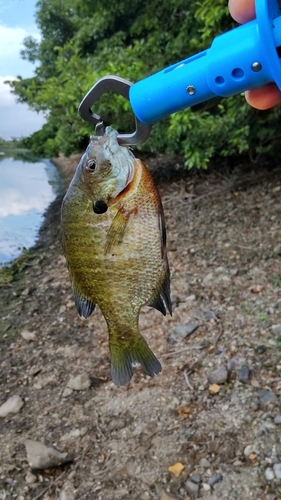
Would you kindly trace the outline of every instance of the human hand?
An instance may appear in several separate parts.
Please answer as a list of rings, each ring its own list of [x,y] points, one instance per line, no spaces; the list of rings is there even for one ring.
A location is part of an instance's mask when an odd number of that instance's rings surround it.
[[[262,87],[250,90],[245,92],[245,96],[248,103],[252,106],[258,109],[263,110],[270,108],[276,104],[281,102],[281,92],[278,88],[275,83],[268,83]],[[229,0],[229,8],[231,16],[238,22],[242,24],[250,21],[255,18],[255,4],[254,0]]]

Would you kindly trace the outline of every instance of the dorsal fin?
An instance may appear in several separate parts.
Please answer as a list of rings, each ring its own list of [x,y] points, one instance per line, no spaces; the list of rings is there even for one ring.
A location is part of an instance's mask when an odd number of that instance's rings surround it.
[[[159,289],[159,292],[154,296],[152,300],[148,305],[158,310],[165,316],[166,314],[166,308],[172,317],[172,304],[170,296],[170,274],[168,266],[166,272],[163,282]]]

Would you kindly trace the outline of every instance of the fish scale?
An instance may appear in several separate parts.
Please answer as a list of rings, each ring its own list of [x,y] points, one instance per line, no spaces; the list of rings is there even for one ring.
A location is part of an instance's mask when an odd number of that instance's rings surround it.
[[[79,164],[62,204],[62,240],[76,305],[80,315],[86,317],[92,313],[96,304],[98,304],[107,322],[109,333],[109,347],[111,359],[111,378],[116,385],[123,385],[129,382],[133,374],[133,367],[139,363],[146,374],[153,376],[161,372],[161,365],[140,333],[138,326],[139,313],[142,306],[148,304],[166,314],[166,308],[171,314],[170,283],[169,269],[165,241],[165,228],[163,210],[159,194],[146,167],[140,160],[136,159],[128,148],[119,145],[117,141],[117,132],[108,126],[104,136],[93,138]],[[100,214],[100,207],[107,210]],[[99,210],[95,211],[97,205]]]

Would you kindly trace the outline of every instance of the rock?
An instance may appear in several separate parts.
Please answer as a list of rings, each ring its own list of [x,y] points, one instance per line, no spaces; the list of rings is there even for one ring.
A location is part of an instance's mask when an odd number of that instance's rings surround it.
[[[198,328],[199,324],[195,322],[191,322],[183,325],[180,325],[173,329],[173,336],[176,340],[177,337],[186,338],[190,335]]]
[[[239,369],[238,374],[238,380],[243,383],[245,384],[249,382],[250,377],[251,373],[251,371],[248,365],[245,364]]]
[[[270,481],[274,479],[275,477],[275,475],[272,468],[271,467],[267,467],[265,471],[265,476],[268,481]]]
[[[200,467],[207,468],[209,468],[211,465],[209,461],[205,458],[202,458],[199,463]]]
[[[24,405],[24,401],[17,395],[13,395],[15,396],[10,397],[7,401],[0,406],[0,417],[5,417],[10,413],[18,413]]]
[[[277,463],[273,465],[273,468],[275,476],[277,479],[281,479],[281,463]]]
[[[201,480],[201,476],[200,474],[196,474],[192,476],[191,475],[190,480],[197,484],[199,484]]]
[[[257,393],[261,406],[264,406],[270,403],[273,403],[278,401],[277,397],[274,393],[267,389],[259,389]]]
[[[87,373],[82,373],[82,374],[75,376],[71,376],[67,384],[67,387],[76,391],[89,389],[91,385],[91,381]]]
[[[198,498],[199,496],[199,484],[197,484],[190,480],[187,480],[185,483],[186,492],[192,497],[194,498]]]
[[[278,336],[281,335],[281,324],[276,324],[271,326],[271,330],[273,334]]]
[[[281,424],[281,414],[279,414],[275,416],[274,421],[275,424]]]
[[[21,335],[23,339],[28,341],[32,341],[37,339],[37,337],[35,333],[36,332],[32,332],[27,330],[23,330],[21,333]]]
[[[213,476],[208,480],[208,484],[212,487],[217,483],[221,481],[222,481],[223,477],[221,473],[219,473],[214,476]]]
[[[228,371],[225,365],[222,365],[222,366],[212,372],[210,372],[207,376],[208,380],[210,384],[221,384],[228,380]]]
[[[47,446],[39,442],[27,439],[25,443],[27,454],[27,460],[29,464],[32,469],[45,469],[59,466],[65,463],[72,461],[72,458],[66,453],[61,453],[51,446]]]
[[[37,477],[29,471],[28,471],[25,477],[25,480],[27,484],[32,484],[36,482],[37,481]]]

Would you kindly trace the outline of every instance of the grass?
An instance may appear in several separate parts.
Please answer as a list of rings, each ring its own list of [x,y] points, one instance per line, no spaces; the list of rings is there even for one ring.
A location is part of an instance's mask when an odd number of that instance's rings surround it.
[[[3,286],[13,282],[20,273],[26,268],[27,264],[34,252],[32,249],[27,250],[24,247],[20,256],[9,263],[5,264],[0,264],[0,286]]]
[[[279,288],[281,288],[281,276],[279,275],[274,275],[269,278],[269,280],[273,286],[275,286]]]

